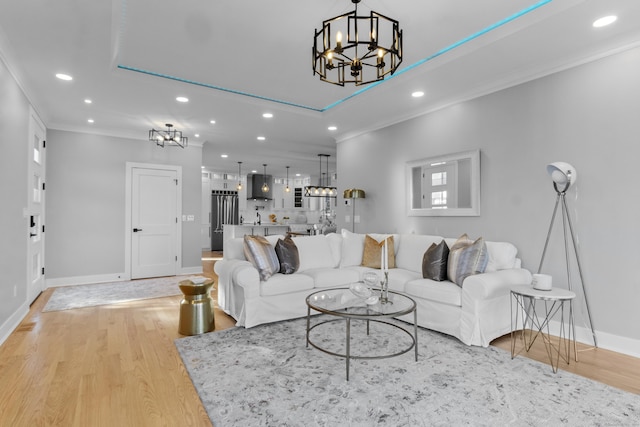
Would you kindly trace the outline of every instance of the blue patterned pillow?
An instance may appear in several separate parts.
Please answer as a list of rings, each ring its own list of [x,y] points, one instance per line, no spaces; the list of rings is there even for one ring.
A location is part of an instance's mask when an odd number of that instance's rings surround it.
[[[462,288],[464,280],[470,275],[484,273],[488,262],[488,253],[486,244],[481,236],[475,241],[470,240],[465,233],[454,244],[450,249],[448,260],[448,277],[450,281],[455,283]]]
[[[280,270],[280,266],[274,247],[262,236],[257,236],[245,235],[243,249],[245,256],[259,272],[260,280],[265,281]]]

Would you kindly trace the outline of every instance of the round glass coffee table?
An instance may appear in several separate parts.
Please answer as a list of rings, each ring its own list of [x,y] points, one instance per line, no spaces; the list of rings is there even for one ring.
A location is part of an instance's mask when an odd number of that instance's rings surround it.
[[[408,352],[414,348],[416,362],[418,357],[417,317],[416,304],[413,299],[403,294],[389,290],[389,302],[385,303],[378,301],[373,304],[366,304],[364,299],[356,297],[349,288],[323,289],[311,294],[305,299],[308,307],[307,314],[306,347],[310,345],[323,352],[346,359],[346,379],[349,380],[350,359],[378,359],[394,357]],[[403,348],[389,349],[389,352],[382,355],[360,355],[351,353],[351,320],[361,320],[366,321],[366,334],[370,335],[369,322],[374,322],[389,328],[395,328],[411,338],[409,345]],[[340,321],[344,319],[346,323],[345,349],[344,353],[330,350],[312,341],[310,337],[310,331],[336,321]],[[387,320],[385,320],[413,313],[413,332]],[[336,318],[330,318],[311,325],[311,310],[329,315]],[[379,291],[373,290],[374,295],[378,295]]]

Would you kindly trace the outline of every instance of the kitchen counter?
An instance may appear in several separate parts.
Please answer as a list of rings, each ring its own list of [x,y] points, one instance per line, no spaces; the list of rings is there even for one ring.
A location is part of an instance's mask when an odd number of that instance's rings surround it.
[[[256,225],[250,223],[248,224],[243,224],[235,225],[225,224],[223,227],[223,243],[230,239],[237,237],[242,237],[245,235],[258,235],[265,236],[278,234],[281,235],[285,235],[289,230],[289,226],[275,223],[267,223]]]

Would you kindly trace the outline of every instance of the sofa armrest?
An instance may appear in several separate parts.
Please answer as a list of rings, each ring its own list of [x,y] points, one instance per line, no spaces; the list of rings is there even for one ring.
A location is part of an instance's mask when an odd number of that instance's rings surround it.
[[[531,274],[528,270],[520,268],[513,268],[469,276],[464,280],[462,288],[463,294],[468,294],[471,298],[478,299],[488,299],[505,294],[509,293],[512,286],[516,285],[529,284],[532,280]]]
[[[233,280],[235,284],[242,287],[244,291],[244,297],[247,299],[252,298],[256,298],[260,296],[260,279],[258,270],[249,262],[245,260],[245,264],[241,265],[234,269],[233,274]]]

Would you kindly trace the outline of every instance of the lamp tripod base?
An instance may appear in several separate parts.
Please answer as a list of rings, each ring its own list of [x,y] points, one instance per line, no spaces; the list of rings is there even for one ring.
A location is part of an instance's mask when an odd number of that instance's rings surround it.
[[[585,302],[589,326],[595,347],[598,348],[597,340],[593,324],[588,300],[584,284],[584,279],[579,254],[577,248],[576,241],[572,224],[568,211],[566,199],[566,188],[559,191],[554,182],[554,187],[556,190],[557,196],[540,263],[538,269],[538,273],[541,273],[542,268],[557,212],[559,205],[561,211],[563,228],[564,248],[567,273],[567,282],[569,290],[573,290],[570,269],[569,245],[571,242],[578,270],[583,297]],[[575,338],[575,329],[574,314],[571,310],[571,321],[573,329],[573,335]]]

